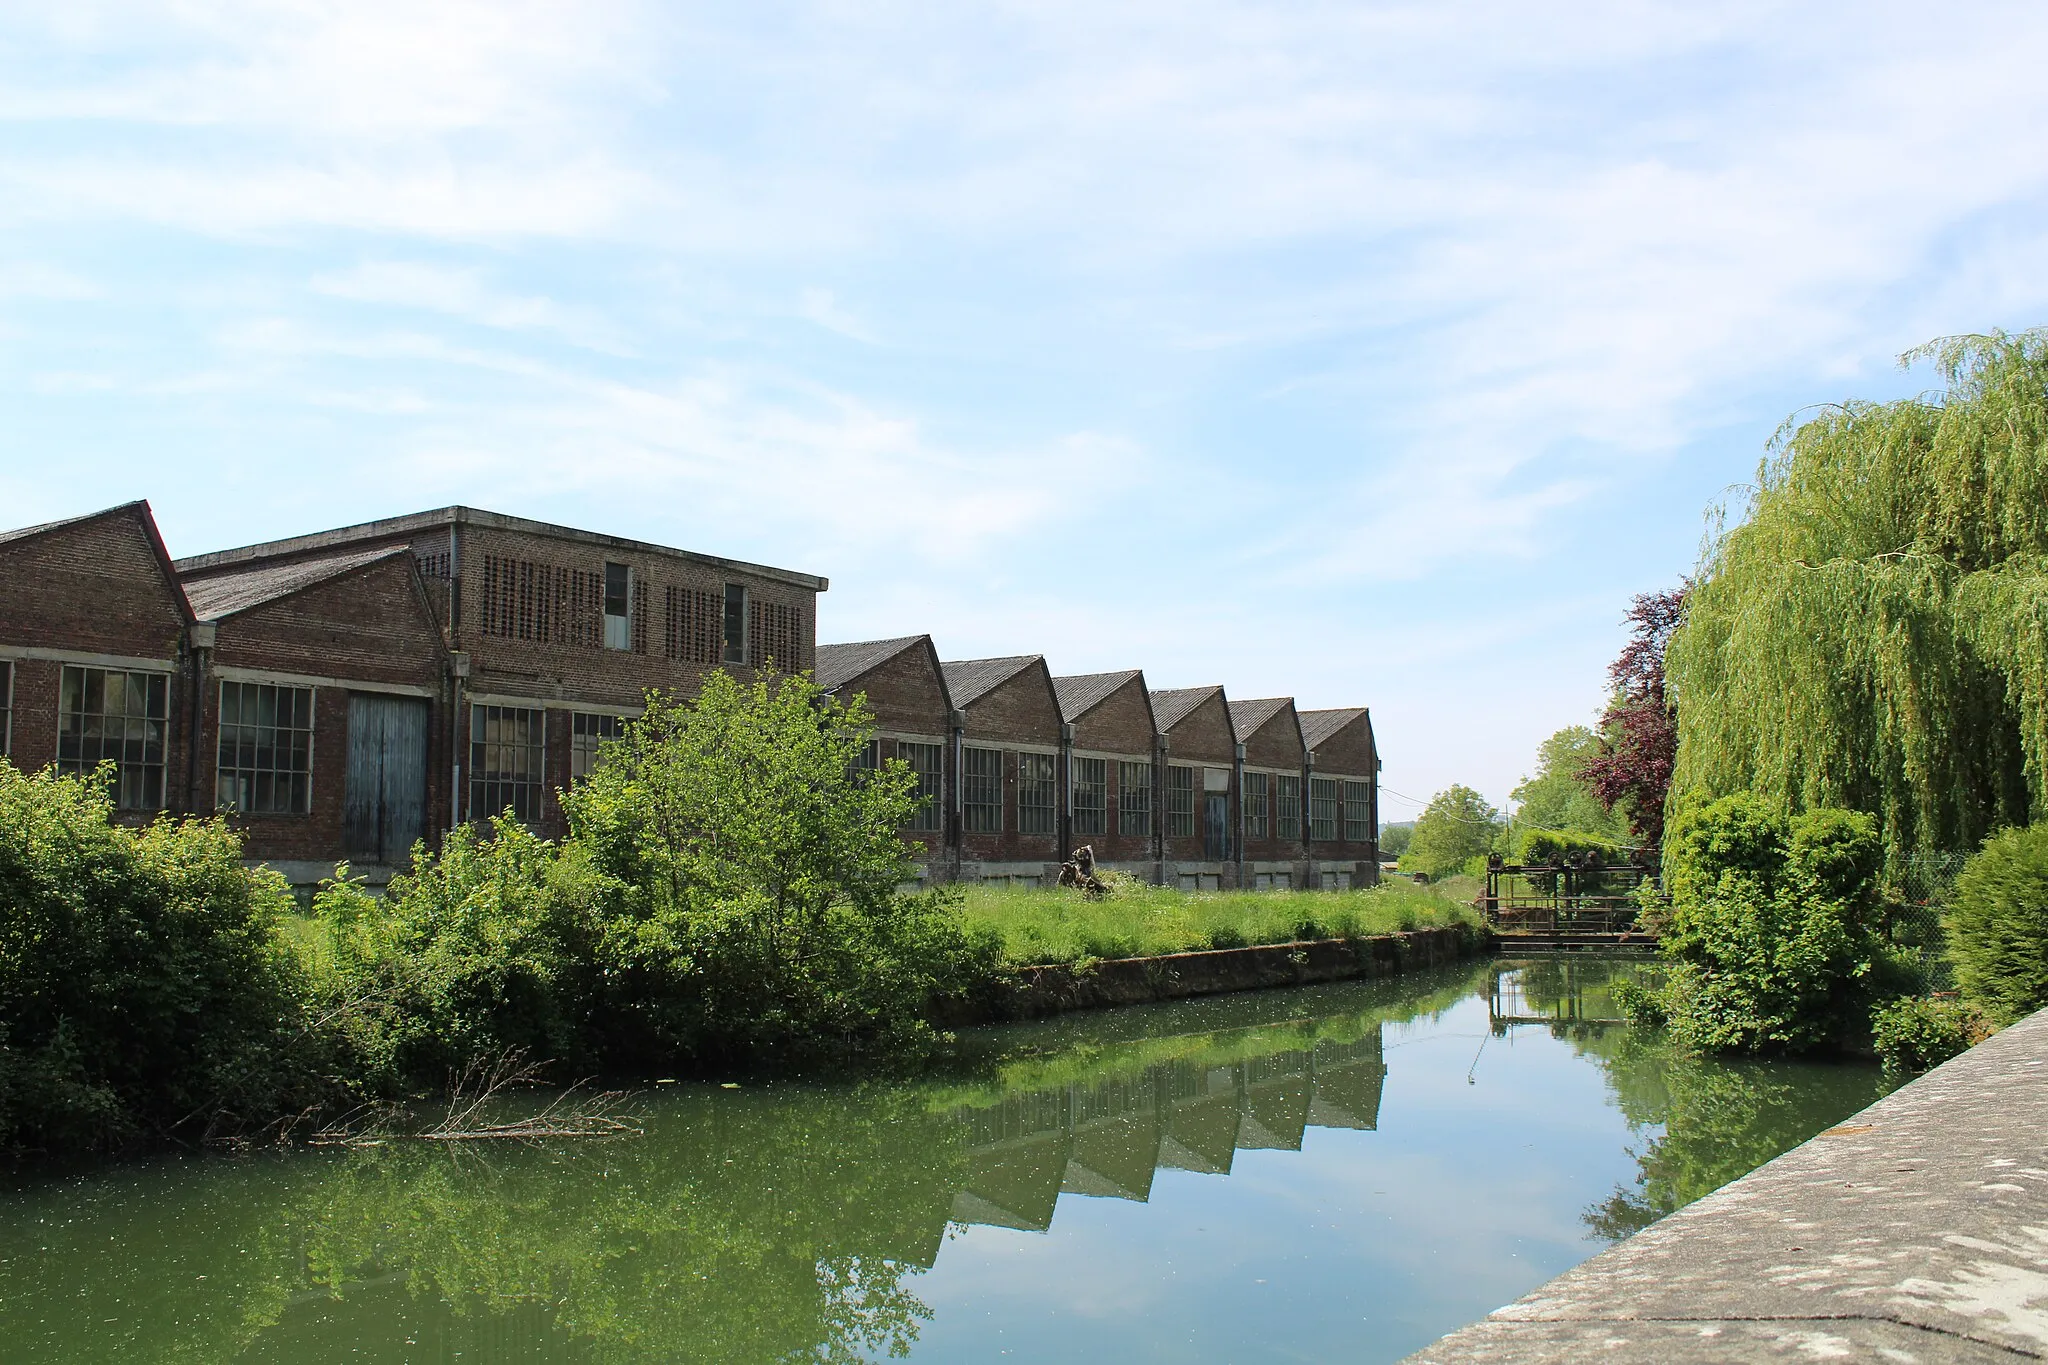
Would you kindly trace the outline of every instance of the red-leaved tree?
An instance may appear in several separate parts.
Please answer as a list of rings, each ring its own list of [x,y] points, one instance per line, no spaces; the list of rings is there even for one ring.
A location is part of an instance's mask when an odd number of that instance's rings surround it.
[[[1631,629],[1629,641],[1608,670],[1615,694],[1602,718],[1600,752],[1579,773],[1608,809],[1624,809],[1634,837],[1647,848],[1662,843],[1665,803],[1672,776],[1677,740],[1676,716],[1665,691],[1665,653],[1670,637],[1682,619],[1690,584],[1683,583],[1673,590],[1637,595],[1623,618]]]

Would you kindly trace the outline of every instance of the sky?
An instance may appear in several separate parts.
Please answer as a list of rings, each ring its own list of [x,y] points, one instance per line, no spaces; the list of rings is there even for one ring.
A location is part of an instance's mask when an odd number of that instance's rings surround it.
[[[1920,393],[1935,381],[1897,357],[1934,336],[2048,323],[2048,16],[2041,4],[1239,4],[1210,0],[950,5],[470,0],[67,3],[0,6],[0,525],[23,525],[146,496],[179,556],[456,502],[827,575],[821,641],[931,632],[945,658],[1043,652],[1057,674],[1142,666],[1154,687],[1223,683],[1235,697],[1293,695],[1302,707],[1371,706],[1392,819],[1456,781],[1503,803],[1549,732],[1596,715],[1630,595],[1671,585],[1696,564],[1712,506],[1740,496],[1781,422],[1812,404]]]

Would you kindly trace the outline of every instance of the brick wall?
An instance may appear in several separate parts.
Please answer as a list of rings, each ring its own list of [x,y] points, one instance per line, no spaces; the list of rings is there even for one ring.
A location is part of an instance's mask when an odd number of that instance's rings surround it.
[[[1263,839],[1252,836],[1247,825],[1245,856],[1248,861],[1289,861],[1303,857],[1305,846],[1301,833],[1292,839],[1280,839],[1275,777],[1280,774],[1300,778],[1305,756],[1296,710],[1290,701],[1244,739],[1246,749],[1245,768],[1265,772],[1267,781],[1267,836]]]
[[[1205,769],[1233,770],[1235,759],[1235,739],[1224,694],[1219,688],[1168,729],[1168,766],[1194,767],[1194,833],[1190,836],[1166,835],[1164,843],[1166,861],[1198,862],[1206,860],[1203,837]],[[1230,802],[1229,827],[1233,834],[1237,827],[1234,782],[1227,795]],[[1162,790],[1162,820],[1165,814],[1166,798]]]
[[[1348,779],[1367,782],[1375,796],[1377,791],[1377,754],[1369,714],[1361,710],[1358,716],[1316,743],[1314,773],[1315,777]],[[1371,879],[1377,866],[1377,810],[1367,809],[1367,839],[1360,841],[1343,840],[1343,811],[1339,813],[1338,839],[1334,841],[1313,841],[1310,847],[1312,857],[1358,864],[1360,877]]]
[[[1001,834],[965,833],[960,838],[964,858],[970,861],[1045,862],[1057,860],[1060,851],[1057,829],[1050,835],[1025,835],[1018,833],[1018,752],[1011,746],[1021,744],[1056,755],[1060,747],[1063,722],[1051,684],[1050,674],[1042,662],[1035,662],[967,706],[965,740],[968,747],[1001,749],[1004,753],[1004,820]]]
[[[1108,786],[1108,834],[1072,833],[1071,844],[1091,846],[1099,860],[1109,862],[1149,862],[1154,858],[1153,834],[1128,835],[1123,832],[1121,817],[1123,794],[1120,784],[1119,761],[1154,762],[1154,728],[1142,674],[1131,678],[1074,722],[1074,749],[1078,755],[1105,757]]]
[[[921,846],[926,860],[943,856],[947,815],[951,808],[951,757],[949,707],[938,662],[929,644],[920,643],[906,648],[843,686],[838,695],[850,702],[855,695],[864,696],[876,729],[890,735],[881,743],[882,758],[898,757],[896,736],[940,747],[943,778],[937,830],[904,830],[904,837]]]
[[[311,810],[302,815],[238,814],[232,820],[245,834],[247,857],[271,860],[335,861],[343,855],[342,819],[349,748],[350,682],[376,693],[380,684],[430,692],[425,834],[431,845],[447,825],[452,755],[446,691],[446,660],[437,621],[415,580],[413,563],[402,558],[381,561],[229,617],[219,624],[202,695],[199,789],[202,809],[217,804],[221,680],[244,674],[315,678]]]
[[[173,810],[186,807],[187,753],[183,718],[190,698],[182,647],[185,618],[183,603],[155,549],[146,509],[134,504],[21,539],[0,542],[0,654],[16,660],[10,760],[22,770],[33,771],[56,761],[61,659],[19,657],[26,651],[50,650],[91,658],[147,661],[146,670],[168,675],[164,801]],[[147,813],[135,812],[123,819],[146,820]]]

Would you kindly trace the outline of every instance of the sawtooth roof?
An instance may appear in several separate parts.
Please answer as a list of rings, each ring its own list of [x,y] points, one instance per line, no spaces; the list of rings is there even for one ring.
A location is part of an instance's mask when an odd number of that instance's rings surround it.
[[[1150,698],[1155,714],[1155,722],[1161,732],[1168,731],[1210,697],[1223,693],[1221,684],[1200,687],[1151,691]]]
[[[405,546],[390,546],[316,559],[297,560],[184,579],[185,592],[199,621],[216,621],[299,592],[375,562],[395,558],[409,558],[412,552]]]
[[[816,664],[813,676],[818,685],[826,691],[834,691],[904,652],[929,640],[927,634],[871,641],[819,644],[816,649]]]
[[[1310,750],[1318,747],[1323,741],[1360,717],[1367,714],[1367,708],[1340,708],[1334,709],[1303,711],[1299,712],[1304,742]]]
[[[1043,656],[1034,654],[974,660],[941,662],[941,670],[954,707],[965,708],[987,693],[1033,665],[1042,663]]]
[[[1063,720],[1072,723],[1131,681],[1142,677],[1142,671],[1137,668],[1103,673],[1054,677],[1053,684]]]
[[[1228,704],[1234,730],[1240,738],[1247,738],[1254,733],[1291,704],[1293,699],[1289,697],[1242,700],[1230,700]]]
[[[169,587],[188,621],[192,619],[190,604],[176,569],[163,542],[147,500],[136,500],[94,512],[0,532],[0,544],[25,541],[36,537],[94,521],[122,515],[133,516],[139,523]]]

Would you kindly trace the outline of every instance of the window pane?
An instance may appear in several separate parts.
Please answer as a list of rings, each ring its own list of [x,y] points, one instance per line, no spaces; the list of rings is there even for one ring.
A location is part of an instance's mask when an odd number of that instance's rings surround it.
[[[1167,770],[1167,791],[1166,834],[1170,837],[1190,837],[1194,835],[1194,797],[1196,770],[1190,767],[1169,766]]]
[[[962,752],[965,770],[963,788],[963,823],[970,833],[1000,833],[1003,826],[1003,755],[1001,751],[966,747]]]
[[[265,684],[222,682],[217,759],[216,803],[223,809],[262,814],[306,814],[310,809],[310,784],[300,774],[309,773],[311,756],[312,689]]]
[[[510,808],[515,818],[528,823],[538,822],[541,810],[543,770],[544,711],[536,709],[487,706],[472,706],[470,818],[488,821]]]
[[[898,741],[896,745],[897,755],[909,765],[918,777],[917,794],[921,803],[903,828],[914,831],[935,831],[940,829],[942,773],[941,765],[943,750],[939,744],[905,741]]]
[[[1057,832],[1057,764],[1054,755],[1023,753],[1018,755],[1018,796],[1019,832],[1026,834],[1052,834]]]
[[[168,675],[65,665],[60,677],[59,770],[74,773],[90,773],[105,761],[116,765],[113,793],[121,809],[152,810],[162,808],[168,689]]]
[[[1151,821],[1153,768],[1149,762],[1120,762],[1118,766],[1118,830],[1125,836],[1149,836],[1152,831]]]
[[[1073,809],[1074,832],[1078,835],[1099,835],[1107,832],[1107,796],[1108,790],[1107,761],[1100,758],[1074,758]]]

